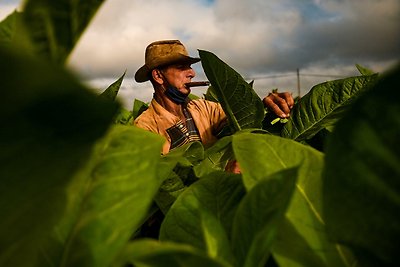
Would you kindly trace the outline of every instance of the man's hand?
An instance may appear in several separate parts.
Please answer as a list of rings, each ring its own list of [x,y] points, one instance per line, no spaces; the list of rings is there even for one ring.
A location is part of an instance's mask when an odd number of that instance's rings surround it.
[[[225,168],[225,171],[236,174],[240,174],[241,172],[239,164],[236,160],[229,160]]]
[[[291,93],[287,92],[282,92],[284,93],[271,93],[263,99],[264,106],[281,118],[286,118],[290,116],[290,111],[293,107],[294,103],[294,100]]]

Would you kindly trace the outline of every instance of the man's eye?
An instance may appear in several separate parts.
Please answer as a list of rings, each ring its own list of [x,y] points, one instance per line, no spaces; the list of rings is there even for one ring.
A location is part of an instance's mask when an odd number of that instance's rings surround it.
[[[176,68],[181,70],[185,70],[191,67],[189,66],[191,65],[176,65]]]

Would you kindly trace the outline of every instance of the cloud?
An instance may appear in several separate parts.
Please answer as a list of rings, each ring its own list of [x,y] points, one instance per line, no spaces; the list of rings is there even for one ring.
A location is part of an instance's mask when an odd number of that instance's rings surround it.
[[[214,53],[248,79],[256,77],[255,86],[260,95],[264,95],[269,89],[278,88],[297,92],[297,84],[296,69],[300,69],[302,93],[306,92],[315,84],[340,75],[346,76],[358,74],[354,64],[358,63],[377,71],[383,71],[400,60],[400,2],[396,0],[365,0],[361,3],[351,0],[250,0],[246,1],[218,0],[172,0],[168,1],[144,0],[106,0],[69,58],[69,66],[79,73],[85,80],[92,80],[93,85],[104,88],[117,79],[127,69],[127,74],[121,90],[128,103],[137,98],[147,101],[153,96],[150,83],[138,84],[133,81],[134,72],[144,63],[144,48],[152,41],[163,39],[181,39],[192,55],[197,55],[197,49],[207,50]],[[2,13],[6,6],[12,12],[12,4],[16,5],[17,1],[7,1],[0,4]],[[194,68],[198,74],[198,79],[206,78],[199,64],[195,64]],[[325,74],[325,77],[306,77],[306,73]]]
[[[0,3],[0,20],[7,17],[9,15],[16,9],[18,9],[19,3],[19,1],[11,0],[3,0],[3,3]]]

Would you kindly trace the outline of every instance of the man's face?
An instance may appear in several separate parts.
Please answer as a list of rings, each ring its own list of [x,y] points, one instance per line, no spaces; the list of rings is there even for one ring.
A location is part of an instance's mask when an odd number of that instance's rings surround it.
[[[185,94],[189,94],[190,92],[190,88],[185,87],[185,83],[186,83],[190,82],[193,77],[195,77],[195,71],[192,69],[190,64],[175,64],[167,67],[162,70],[162,72],[165,78],[169,84],[175,87],[181,92]]]

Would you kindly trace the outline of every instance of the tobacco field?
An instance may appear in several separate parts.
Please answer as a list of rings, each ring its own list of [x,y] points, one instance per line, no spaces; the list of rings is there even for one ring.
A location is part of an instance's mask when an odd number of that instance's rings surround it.
[[[296,103],[287,122],[280,121],[264,109],[261,99],[239,73],[211,52],[199,49],[202,67],[211,85],[203,98],[220,102],[229,120],[225,136],[209,148],[196,141],[161,156],[162,137],[132,126],[132,122],[148,105],[136,99],[129,111],[115,101],[125,73],[99,95],[85,85],[65,66],[66,60],[103,1],[61,0],[26,0],[23,12],[14,12],[0,23],[0,58],[1,88],[0,123],[0,266],[189,266],[193,267],[314,266],[399,266],[400,210],[400,67],[378,74],[358,64],[359,76],[329,81],[316,85]],[[225,164],[232,159],[238,160],[242,174],[224,172]],[[161,214],[162,221],[150,227]]]

